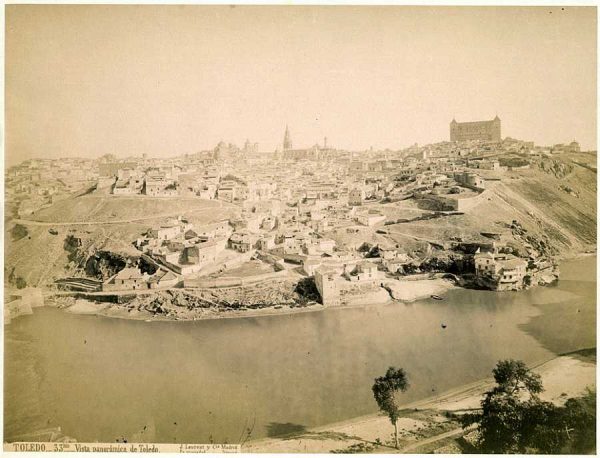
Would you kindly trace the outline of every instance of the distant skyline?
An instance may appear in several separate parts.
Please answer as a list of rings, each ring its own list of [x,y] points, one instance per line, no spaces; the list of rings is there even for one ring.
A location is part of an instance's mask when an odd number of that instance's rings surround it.
[[[595,7],[510,7],[306,6],[6,5],[5,118],[6,122],[5,161],[7,166],[32,157],[97,156],[110,153],[122,157],[131,155],[174,156],[212,148],[221,140],[242,146],[247,138],[265,152],[280,148],[287,123],[295,149],[321,143],[326,135],[330,146],[349,150],[400,149],[415,143],[423,144],[449,140],[449,121],[489,120],[498,115],[502,121],[502,135],[549,145],[577,140],[585,150],[596,149],[597,28]]]

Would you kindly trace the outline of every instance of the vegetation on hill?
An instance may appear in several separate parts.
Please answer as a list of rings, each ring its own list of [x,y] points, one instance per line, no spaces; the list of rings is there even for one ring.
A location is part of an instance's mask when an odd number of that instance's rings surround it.
[[[16,223],[10,231],[12,241],[17,241],[22,239],[28,236],[28,232],[26,227],[22,225]]]

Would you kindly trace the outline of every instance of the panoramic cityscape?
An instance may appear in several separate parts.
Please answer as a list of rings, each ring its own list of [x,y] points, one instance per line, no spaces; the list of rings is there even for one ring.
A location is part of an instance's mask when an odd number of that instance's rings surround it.
[[[596,8],[567,8],[561,27],[542,23],[561,8],[499,8],[488,18],[489,8],[396,8],[387,20],[381,8],[267,7],[128,7],[12,5],[7,14],[7,63],[27,57],[7,73],[7,137],[4,208],[4,450],[37,451],[35,443],[51,443],[54,451],[134,451],[123,444],[217,444],[250,453],[595,453],[597,169],[594,120],[587,115],[568,132],[533,123],[530,137],[519,126],[526,112],[478,100],[474,109],[445,110],[446,119],[433,115],[388,147],[385,109],[364,124],[382,137],[353,142],[352,124],[320,123],[321,109],[303,119],[288,105],[289,115],[274,115],[254,137],[248,127],[230,130],[235,121],[252,126],[221,104],[221,136],[211,146],[174,154],[182,126],[168,117],[180,95],[164,55],[183,49],[163,44],[149,54],[167,66],[157,75],[156,97],[164,98],[164,130],[149,133],[138,117],[97,112],[97,131],[87,129],[96,119],[82,119],[60,96],[63,84],[85,97],[113,84],[115,105],[125,82],[108,48],[97,48],[110,65],[96,69],[80,43],[60,29],[77,30],[80,19],[98,18],[115,28],[128,17],[139,20],[140,30],[128,32],[122,43],[133,49],[155,25],[165,33],[174,29],[173,17],[186,23],[185,47],[198,24],[185,22],[189,12],[198,21],[218,17],[235,42],[246,39],[229,28],[233,16],[262,20],[285,9],[292,22],[279,30],[293,41],[291,29],[336,17],[340,31],[355,21],[371,24],[360,31],[360,42],[369,43],[368,31],[374,18],[387,26],[402,20],[426,23],[440,13],[486,35],[478,20],[501,21],[524,16],[543,33],[567,34],[575,24],[586,24],[581,43],[592,48],[595,67]],[[64,76],[45,84],[32,77],[35,68],[47,65],[47,52],[65,55]],[[263,90],[250,62],[242,69],[227,67],[243,81],[240,95]],[[160,140],[153,146],[131,145],[140,130]],[[595,95],[595,73],[572,99],[584,100],[589,89]],[[55,104],[64,110],[64,119],[38,118]],[[78,72],[92,72],[94,80],[69,81]],[[164,138],[174,139],[169,153],[157,153]],[[36,114],[24,107],[41,93]],[[99,139],[81,147],[81,132]],[[263,53],[272,44],[253,36]],[[102,135],[110,123],[115,144]],[[47,32],[55,41],[36,44]],[[328,47],[335,38],[317,35]],[[564,58],[547,54],[549,65]],[[209,129],[200,145],[215,137]],[[134,74],[146,65],[132,62]],[[144,106],[144,90],[134,96]],[[431,140],[417,142],[427,130]]]

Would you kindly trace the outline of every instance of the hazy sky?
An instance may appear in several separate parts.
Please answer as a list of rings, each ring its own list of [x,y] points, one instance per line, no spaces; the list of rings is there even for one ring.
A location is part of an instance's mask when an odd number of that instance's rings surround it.
[[[32,157],[95,156],[111,152],[119,156],[146,153],[150,156],[183,154],[211,148],[221,139],[241,145],[247,138],[260,144],[260,150],[272,150],[281,144],[287,122],[295,147],[310,146],[327,136],[331,145],[347,149],[398,148],[417,142],[421,144],[449,139],[449,121],[502,118],[502,135],[548,144],[578,140],[585,149],[596,149],[596,8],[496,7],[250,7],[240,6],[10,5],[6,7],[6,147],[8,163]]]

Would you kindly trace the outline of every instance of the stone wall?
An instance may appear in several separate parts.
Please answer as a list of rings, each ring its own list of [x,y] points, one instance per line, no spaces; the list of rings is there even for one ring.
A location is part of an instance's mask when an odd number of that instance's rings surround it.
[[[251,285],[269,280],[278,280],[286,277],[288,273],[285,271],[280,271],[245,277],[224,276],[222,277],[208,279],[206,278],[200,278],[184,279],[184,287],[189,288],[219,288]]]
[[[419,195],[415,194],[416,199],[424,204],[428,209],[440,211],[459,211],[463,212],[472,208],[488,197],[488,192],[484,190],[479,194],[475,196],[467,198],[460,198],[448,195],[425,194],[421,193]]]

